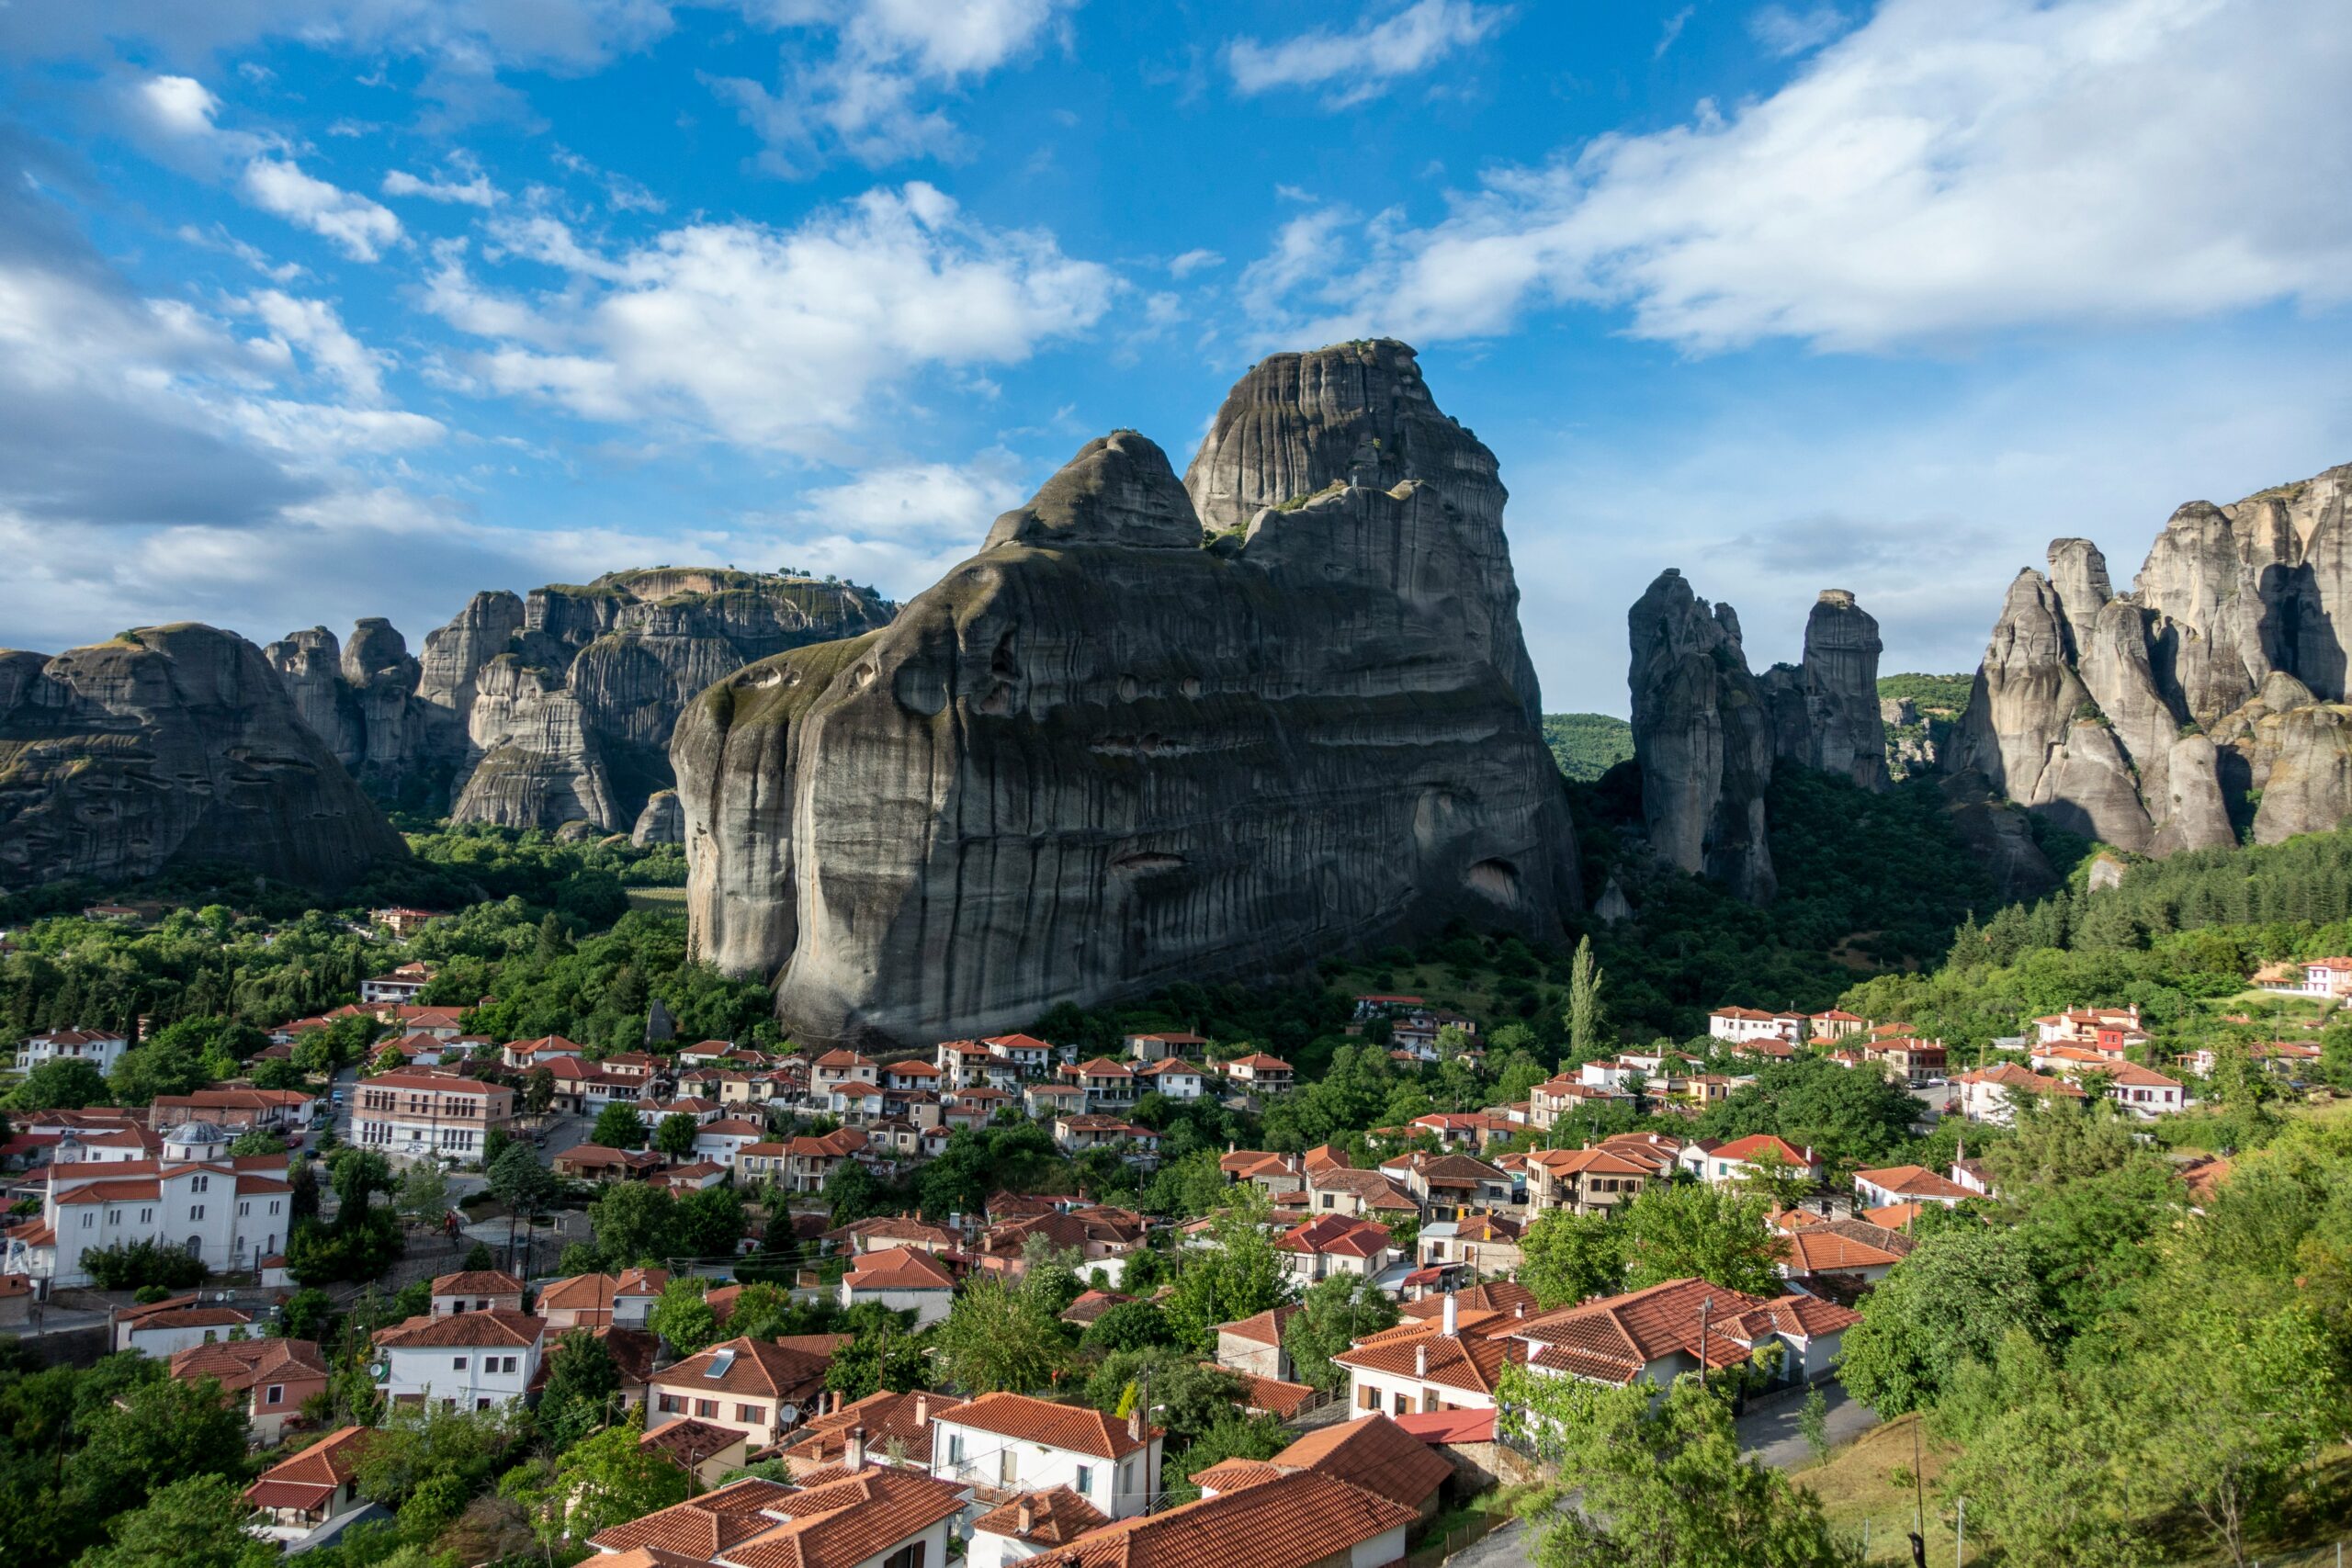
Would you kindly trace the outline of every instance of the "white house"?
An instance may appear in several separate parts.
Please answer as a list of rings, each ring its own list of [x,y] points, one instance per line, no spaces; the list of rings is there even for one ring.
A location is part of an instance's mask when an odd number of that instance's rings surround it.
[[[1023,1492],[972,1522],[965,1559],[966,1568],[1003,1568],[1069,1544],[1112,1522],[1100,1510],[1068,1488],[1057,1487]]]
[[[876,1302],[893,1311],[915,1311],[918,1329],[947,1317],[953,1305],[955,1278],[926,1249],[904,1247],[861,1253],[841,1280],[839,1303],[845,1309],[865,1302]]]
[[[989,1393],[933,1418],[932,1472],[934,1477],[971,1487],[978,1500],[994,1506],[1023,1493],[1065,1486],[1113,1520],[1144,1513],[1159,1487],[1163,1433],[1133,1415],[1123,1421],[1099,1411],[1012,1393]]]
[[[280,1251],[291,1227],[288,1156],[230,1156],[227,1131],[206,1122],[191,1122],[171,1128],[154,1159],[83,1161],[73,1140],[61,1138],[47,1171],[41,1224],[31,1236],[19,1231],[0,1247],[0,1271],[50,1279],[57,1287],[91,1284],[85,1254],[142,1239],[187,1250],[215,1269],[230,1271]]]
[[[1699,1279],[1684,1279],[1544,1314],[1511,1326],[1510,1336],[1524,1347],[1524,1359],[1531,1371],[1623,1387],[1647,1382],[1663,1391],[1683,1372],[1743,1365],[1773,1343],[1781,1346],[1781,1383],[1818,1381],[1831,1372],[1845,1330],[1860,1321],[1859,1314],[1837,1303],[1800,1295],[1768,1298],[1745,1294]]]
[[[2001,1064],[1952,1077],[1953,1099],[1966,1120],[2005,1125],[2011,1121],[2017,1102],[2040,1096],[2083,1099],[2083,1090],[2063,1078],[2044,1077],[2012,1064]]]
[[[1157,1093],[1170,1099],[1184,1100],[1198,1100],[1205,1091],[1207,1075],[1204,1068],[1189,1061],[1171,1056],[1146,1063],[1135,1070],[1137,1089],[1143,1094]]]
[[[16,1054],[16,1069],[23,1074],[53,1061],[76,1059],[89,1062],[101,1075],[109,1074],[129,1046],[125,1037],[107,1032],[74,1029],[59,1029],[28,1037]]]
[[[467,1164],[481,1158],[491,1129],[513,1126],[516,1096],[512,1087],[437,1071],[391,1071],[360,1081],[350,1141],[383,1154],[395,1164],[431,1158]]]
[[[1792,1043],[1799,1041],[1807,1023],[1805,1016],[1792,1013],[1772,1013],[1734,1005],[1715,1010],[1709,1016],[1709,1036],[1735,1044],[1763,1039],[1778,1039]]]
[[[546,1320],[503,1308],[413,1318],[375,1334],[373,1371],[379,1391],[392,1404],[437,1404],[444,1409],[488,1409],[496,1404],[523,1398],[537,1373],[547,1332]]]
[[[695,1136],[694,1150],[696,1157],[732,1168],[741,1149],[766,1140],[768,1134],[764,1126],[741,1118],[722,1118],[701,1125]]]

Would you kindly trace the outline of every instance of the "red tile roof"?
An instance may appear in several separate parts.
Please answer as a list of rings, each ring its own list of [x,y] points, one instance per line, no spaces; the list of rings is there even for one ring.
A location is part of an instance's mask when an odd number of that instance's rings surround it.
[[[853,1291],[953,1290],[956,1280],[928,1251],[914,1247],[898,1247],[863,1253],[843,1275],[843,1283]]]
[[[471,1297],[521,1293],[525,1287],[523,1281],[508,1273],[495,1269],[458,1271],[437,1277],[431,1282],[430,1292],[433,1296],[454,1295]]]
[[[933,1421],[961,1409],[963,1402],[950,1395],[919,1391],[902,1394],[885,1390],[808,1420],[779,1450],[789,1460],[833,1464],[845,1455],[852,1429],[864,1427],[868,1456],[879,1458],[893,1439],[902,1445],[908,1462],[927,1465],[932,1454]]]
[[[546,1334],[546,1320],[503,1307],[434,1317],[415,1317],[376,1332],[374,1338],[379,1347],[407,1348],[443,1347],[528,1346],[539,1341]]]
[[[1134,1517],[1106,1527],[1073,1544],[1026,1560],[1035,1568],[1304,1568],[1344,1556],[1353,1548],[1409,1526],[1417,1517],[1411,1509],[1313,1471],[1302,1471],[1156,1514]]]
[[[739,1336],[656,1373],[654,1380],[662,1387],[691,1386],[695,1390],[758,1394],[783,1399],[821,1383],[831,1359],[831,1347],[820,1352]],[[838,1343],[846,1339],[846,1336],[810,1337]]]
[[[1106,1516],[1074,1491],[1065,1486],[1021,1494],[974,1521],[971,1529],[1017,1539],[1043,1550],[1066,1545],[1111,1522]],[[1024,1511],[1029,1523],[1023,1529]]]
[[[1144,1447],[1146,1438],[1130,1435],[1128,1423],[1090,1408],[1008,1393],[986,1393],[961,1407],[950,1417],[956,1424],[1066,1450],[1114,1460]],[[1146,1435],[1158,1435],[1159,1428],[1148,1428]]]
[[[1327,1426],[1300,1438],[1271,1461],[1277,1466],[1318,1472],[1418,1511],[1453,1474],[1453,1466],[1421,1441],[1401,1429],[1386,1415],[1375,1414]]]

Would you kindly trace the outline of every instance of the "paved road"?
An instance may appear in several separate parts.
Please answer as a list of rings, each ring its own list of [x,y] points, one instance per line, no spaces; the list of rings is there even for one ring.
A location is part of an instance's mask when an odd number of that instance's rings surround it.
[[[1742,1452],[1774,1468],[1792,1471],[1812,1463],[1814,1455],[1797,1427],[1802,1400],[1793,1401],[1741,1417],[1736,1425]],[[1531,1561],[1529,1529],[1525,1521],[1514,1519],[1447,1559],[1448,1568],[1521,1568]],[[1875,1411],[1848,1397],[1841,1386],[1831,1384],[1826,1387],[1828,1440],[1832,1448],[1850,1443],[1881,1422]]]

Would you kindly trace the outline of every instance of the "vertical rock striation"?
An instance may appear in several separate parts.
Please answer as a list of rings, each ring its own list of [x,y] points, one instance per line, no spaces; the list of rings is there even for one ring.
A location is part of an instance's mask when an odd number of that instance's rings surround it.
[[[0,886],[14,888],[71,877],[116,880],[150,876],[170,864],[216,861],[244,864],[269,877],[324,890],[345,887],[376,865],[406,858],[406,847],[302,716],[288,684],[251,643],[209,626],[187,624],[134,630],[108,642],[56,655],[0,651]],[[331,635],[305,637],[297,660],[306,671],[334,655]]]
[[[2264,842],[2334,825],[2352,810],[2352,748],[2342,615],[2352,612],[2352,465],[2220,507],[2199,501],[2177,509],[2153,545],[2129,594],[2114,594],[2101,554],[2086,539],[2058,539],[2050,546],[2048,575],[2028,570],[2012,587],[1979,671],[1973,700],[1946,765],[1980,773],[2009,798],[2120,848],[2157,855],[2234,842],[2242,827]]]
[[[1539,733],[1491,455],[1430,405],[1408,348],[1383,342],[1269,358],[1235,388],[1182,487],[1159,446],[1129,431],[1091,442],[1024,506],[997,520],[981,549],[875,633],[785,652],[729,675],[689,705],[672,743],[690,868],[689,907],[698,952],[731,971],[774,976],[780,1017],[804,1041],[920,1041],[1026,1024],[1056,1002],[1091,1004],[1176,981],[1286,972],[1333,950],[1432,931],[1456,917],[1543,939],[1580,899],[1564,785]]]

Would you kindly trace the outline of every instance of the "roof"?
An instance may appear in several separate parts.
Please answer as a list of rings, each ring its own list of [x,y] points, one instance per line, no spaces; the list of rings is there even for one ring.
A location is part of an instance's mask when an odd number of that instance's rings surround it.
[[[1532,1346],[1531,1363],[1598,1382],[1625,1386],[1638,1380],[1651,1362],[1677,1353],[1700,1358],[1702,1305],[1712,1303],[1709,1317],[1713,1332],[1706,1346],[1706,1365],[1719,1367],[1747,1360],[1752,1348],[1724,1330],[1724,1319],[1763,1305],[1765,1300],[1691,1277],[1594,1301],[1532,1318],[1513,1331]]]
[[[1376,1257],[1389,1248],[1392,1235],[1387,1227],[1370,1221],[1334,1214],[1322,1215],[1288,1232],[1275,1241],[1276,1249],[1289,1252],[1366,1258]]]
[[[525,1288],[522,1280],[501,1270],[465,1270],[440,1276],[432,1280],[431,1294],[435,1296],[450,1295],[478,1296],[502,1294],[519,1294]]]
[[[310,1506],[352,1478],[368,1445],[375,1440],[376,1429],[360,1425],[343,1427],[267,1469],[244,1494],[259,1506]]]
[[[1061,1321],[1081,1325],[1090,1325],[1114,1306],[1134,1303],[1136,1297],[1105,1290],[1089,1289],[1077,1297],[1060,1315]]]
[[[1854,1180],[1858,1183],[1868,1182],[1903,1199],[1965,1201],[1977,1195],[1945,1177],[1917,1165],[1905,1165],[1893,1168],[1857,1170]]]
[[[537,1303],[542,1314],[560,1309],[577,1314],[608,1313],[612,1305],[616,1282],[611,1275],[593,1273],[560,1279],[550,1283],[542,1290]]]
[[[1307,1568],[1415,1522],[1416,1513],[1386,1499],[1316,1472],[1300,1471],[1158,1513],[1134,1517],[1102,1528],[1075,1543],[1027,1559],[1034,1568]]]
[[[2084,1093],[2079,1088],[2062,1078],[2039,1075],[2012,1064],[2001,1064],[1995,1066],[1961,1074],[1953,1081],[1963,1085],[1984,1084],[2029,1092],[2079,1098]]]
[[[831,1359],[831,1349],[820,1354],[808,1349],[739,1336],[656,1373],[655,1381],[664,1387],[690,1385],[698,1390],[756,1394],[783,1399],[822,1380]]]
[[[1752,1160],[1768,1152],[1777,1156],[1783,1163],[1797,1167],[1805,1167],[1813,1163],[1810,1149],[1801,1149],[1774,1134],[1752,1134],[1720,1145],[1708,1152],[1708,1157],[1736,1162]]]
[[[962,1406],[950,1417],[956,1424],[1049,1447],[1114,1460],[1145,1447],[1145,1439],[1130,1434],[1128,1424],[1094,1409],[1007,1393],[986,1393]]]
[[[932,1420],[952,1415],[964,1402],[944,1393],[919,1392],[901,1394],[885,1390],[806,1421],[781,1450],[788,1459],[831,1463],[842,1459],[852,1429],[864,1427],[868,1453],[878,1453],[893,1439],[900,1443],[910,1462],[927,1463],[932,1454]]]
[[[1376,1413],[1318,1428],[1301,1438],[1272,1459],[1277,1466],[1316,1471],[1417,1510],[1453,1475],[1453,1466],[1419,1439],[1402,1430],[1387,1416]]]
[[[1849,1271],[1865,1268],[1890,1267],[1900,1260],[1903,1254],[1871,1240],[1844,1233],[1830,1225],[1808,1226],[1788,1235],[1781,1246],[1790,1271],[1807,1274]]]
[[[1316,1399],[1318,1392],[1310,1385],[1284,1382],[1247,1373],[1240,1373],[1245,1388],[1241,1402],[1249,1409],[1267,1412],[1286,1422]]]
[[[1066,1486],[1019,1494],[1002,1506],[980,1517],[970,1527],[973,1531],[1012,1537],[1046,1550],[1066,1545],[1112,1521],[1079,1494]],[[1023,1509],[1028,1513],[1028,1528],[1021,1528]]]
[[[1492,1409],[1415,1413],[1391,1418],[1401,1430],[1428,1444],[1490,1442],[1497,1437],[1498,1412]]]
[[[956,1280],[926,1249],[898,1247],[862,1254],[843,1276],[843,1282],[850,1290],[953,1290]]]
[[[1498,1280],[1472,1286],[1454,1292],[1457,1314],[1488,1311],[1502,1315],[1533,1315],[1537,1310],[1536,1297],[1530,1288],[1512,1280]],[[1442,1318],[1444,1297],[1429,1296],[1402,1306],[1402,1315],[1408,1319]]]
[[[878,1466],[808,1486],[765,1505],[763,1513],[786,1517],[759,1537],[727,1551],[728,1561],[743,1568],[847,1568],[884,1555],[903,1541],[961,1512],[968,1489],[906,1467]]]
[[[749,1442],[746,1434],[738,1429],[690,1418],[671,1421],[639,1438],[639,1449],[658,1452],[688,1471],[735,1445]]]
[[[1227,1061],[1225,1065],[1228,1070],[1246,1067],[1254,1073],[1266,1072],[1288,1072],[1292,1070],[1290,1064],[1265,1053],[1253,1053]]]
[[[1492,1395],[1496,1393],[1502,1366],[1525,1360],[1526,1348],[1514,1339],[1497,1338],[1472,1331],[1446,1335],[1438,1321],[1419,1318],[1358,1342],[1353,1348],[1332,1358],[1334,1363]],[[1458,1313],[1457,1323],[1465,1331],[1480,1326]]]
[[[546,1335],[546,1320],[503,1307],[433,1317],[414,1317],[377,1332],[374,1339],[379,1347],[403,1348],[489,1346],[526,1346],[536,1344]]]
[[[1296,1303],[1276,1307],[1243,1319],[1216,1325],[1216,1331],[1221,1336],[1231,1336],[1250,1343],[1272,1346],[1280,1346],[1283,1330],[1290,1317],[1302,1309]]]
[[[695,1498],[613,1527],[591,1538],[591,1543],[607,1551],[629,1552],[643,1547],[707,1560],[767,1531],[776,1523],[762,1511],[794,1495],[794,1488],[758,1477],[744,1477]]]
[[[171,1377],[185,1382],[209,1377],[217,1380],[224,1391],[238,1392],[266,1382],[326,1379],[329,1370],[316,1342],[275,1338],[220,1342],[191,1347],[173,1354],[168,1363]]]

